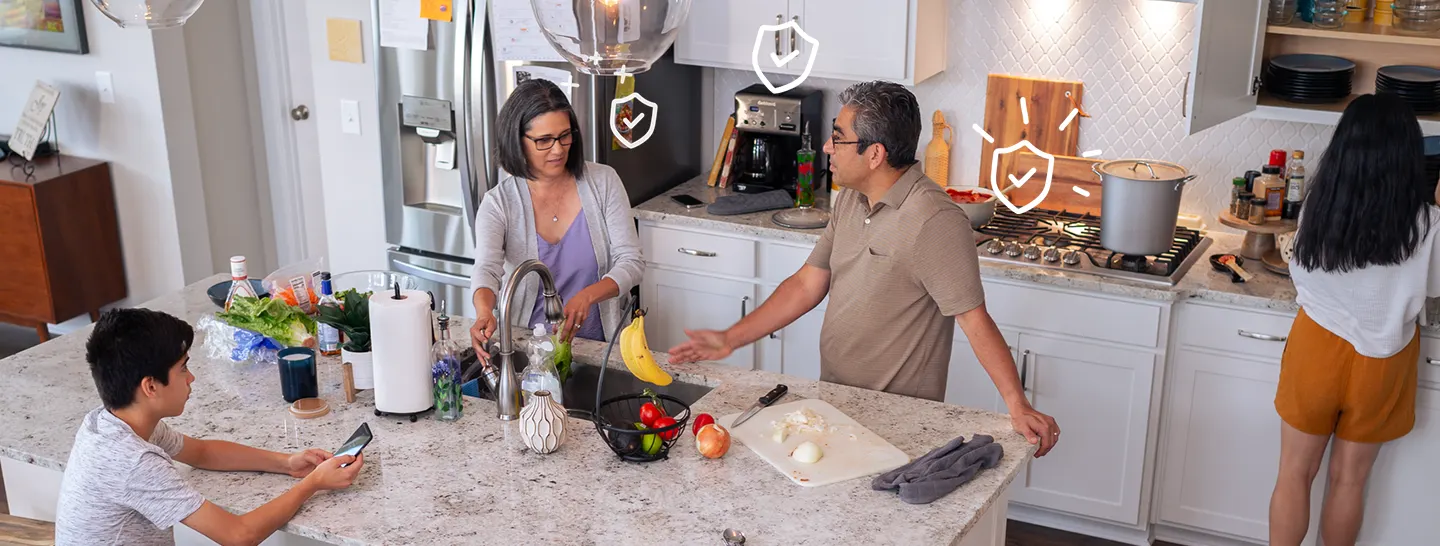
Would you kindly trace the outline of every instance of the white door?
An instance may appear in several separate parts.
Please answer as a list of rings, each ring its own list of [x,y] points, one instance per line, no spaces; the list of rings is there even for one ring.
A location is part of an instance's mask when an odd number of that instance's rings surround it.
[[[689,14],[675,42],[677,62],[710,66],[722,66],[750,70],[753,49],[760,26],[780,24],[789,18],[789,6],[787,0],[709,0],[692,2]],[[783,57],[789,44],[782,38],[787,34],[771,32],[764,37],[760,49],[760,61],[771,64],[770,53]],[[768,64],[761,65],[768,69]]]
[[[327,254],[325,218],[319,203],[323,203],[316,122],[313,116],[315,110],[306,2],[279,0],[251,0],[256,63],[260,90],[261,118],[265,140],[270,201],[273,213],[277,259],[281,265]]]
[[[1034,407],[1055,418],[1062,431],[1061,443],[1044,458],[1030,461],[1027,474],[1018,479],[1013,499],[1020,503],[1099,518],[1128,525],[1138,525],[1153,373],[1157,356],[1153,354],[1041,337],[1026,333],[1020,338],[1022,377]]]
[[[1273,406],[1279,374],[1279,363],[1259,362],[1178,348],[1172,361],[1162,437],[1159,516],[1162,521],[1262,541],[1268,540],[1268,518],[1269,502],[1278,472],[1281,422]],[[1306,538],[1311,545],[1317,535],[1322,486],[1316,486],[1312,495],[1312,529]],[[1236,456],[1236,446],[1243,446],[1244,456]]]
[[[956,325],[944,399],[945,403],[1003,413],[1008,411],[992,379],[976,357],[963,330]],[[1016,347],[1020,337],[1018,332],[1001,328],[1001,332],[1013,357],[1017,354]],[[1019,361],[1017,356],[1016,361],[1018,367]]]
[[[1255,0],[1201,0],[1195,31],[1196,36],[1192,70],[1188,76],[1185,105],[1187,130],[1190,135],[1255,110],[1258,98],[1254,82],[1260,77],[1266,24],[1265,10],[1269,4]]]
[[[646,328],[647,338],[653,350],[666,351],[689,338],[684,330],[723,330],[733,325],[756,306],[756,284],[660,269],[646,269],[642,283],[642,306],[647,309]],[[748,369],[755,369],[755,346],[750,345],[737,349],[721,363]]]
[[[816,307],[790,324],[780,332],[782,351],[782,373],[819,381],[821,375],[820,352],[821,331],[828,302],[828,296]]]
[[[906,78],[907,55],[910,42],[908,38],[909,0],[792,0],[790,17],[820,44],[820,53],[815,60],[813,71],[828,77],[846,77],[859,80],[879,79],[902,80]],[[811,54],[810,47],[803,39],[786,32],[782,41],[788,42],[787,46],[801,51],[786,67],[798,73],[802,71]]]
[[[1440,459],[1440,391],[1422,388],[1417,391],[1417,414],[1415,428],[1407,435],[1382,447],[1367,487],[1364,521],[1357,544],[1367,546],[1406,544],[1434,544],[1440,536],[1440,496],[1435,492],[1440,479],[1437,463]]]

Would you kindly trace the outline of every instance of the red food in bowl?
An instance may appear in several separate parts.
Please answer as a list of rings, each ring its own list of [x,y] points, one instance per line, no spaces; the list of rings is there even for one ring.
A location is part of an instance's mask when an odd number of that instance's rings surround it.
[[[993,195],[988,192],[984,192],[973,190],[959,190],[947,188],[946,192],[955,203],[962,204],[975,204],[987,202],[993,198]]]

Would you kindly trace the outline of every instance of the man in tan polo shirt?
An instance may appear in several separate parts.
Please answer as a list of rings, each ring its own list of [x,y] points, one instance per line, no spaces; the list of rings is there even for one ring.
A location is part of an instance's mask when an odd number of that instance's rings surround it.
[[[841,187],[832,204],[832,219],[803,267],[780,285],[762,305],[725,331],[686,330],[691,339],[669,350],[672,363],[723,359],[734,351],[790,324],[830,295],[820,339],[821,380],[940,401],[944,396],[954,330],[949,319],[953,316],[1007,404],[1014,428],[1039,446],[1036,457],[1046,455],[1059,439],[1059,428],[1053,418],[1034,409],[1024,395],[1014,360],[1001,334],[985,308],[975,238],[967,216],[938,185],[926,177],[915,159],[922,119],[915,97],[904,87],[887,81],[856,84],[840,94],[841,110],[825,145],[833,180]]]

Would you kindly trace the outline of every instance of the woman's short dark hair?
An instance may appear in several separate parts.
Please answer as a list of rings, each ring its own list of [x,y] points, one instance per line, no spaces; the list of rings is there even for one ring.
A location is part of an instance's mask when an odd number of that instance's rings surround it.
[[[1415,112],[1407,103],[1395,95],[1380,94],[1359,96],[1346,108],[1318,165],[1310,174],[1294,249],[1295,260],[1306,270],[1345,271],[1367,267],[1398,264],[1409,258],[1430,230],[1431,220],[1429,205],[1434,199],[1424,177],[1423,137]]]
[[[130,406],[134,401],[136,391],[144,378],[151,377],[163,385],[168,384],[170,369],[184,357],[193,342],[194,332],[192,327],[183,320],[162,312],[145,309],[114,309],[104,314],[96,324],[86,344],[86,359],[103,403],[107,409],[120,409]]]
[[[583,139],[578,118],[563,91],[551,81],[542,79],[530,79],[518,84],[499,112],[497,118],[497,158],[502,169],[508,173],[530,179],[534,179],[534,173],[526,157],[526,131],[534,118],[552,112],[564,112],[569,119],[573,136],[565,166],[567,171],[577,178],[582,176],[584,169]]]
[[[902,169],[917,163],[916,155],[922,124],[920,110],[915,96],[903,86],[895,83],[882,81],[873,81],[855,84],[841,92],[838,98],[842,106],[851,106],[855,113],[853,125],[857,142],[856,151],[862,155],[871,144],[882,144],[887,154],[887,162],[892,168]]]

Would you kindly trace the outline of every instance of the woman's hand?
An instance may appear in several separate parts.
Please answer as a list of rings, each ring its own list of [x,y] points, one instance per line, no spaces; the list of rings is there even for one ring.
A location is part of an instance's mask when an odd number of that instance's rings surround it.
[[[595,286],[593,285],[582,290],[578,293],[565,304],[563,312],[565,319],[560,330],[562,341],[570,342],[577,331],[588,317],[589,310],[597,301]]]
[[[470,329],[470,334],[473,346],[476,352],[477,357],[484,361],[488,361],[488,352],[484,344],[492,337],[497,327],[498,322],[492,310],[477,310],[477,319],[472,325]]]

